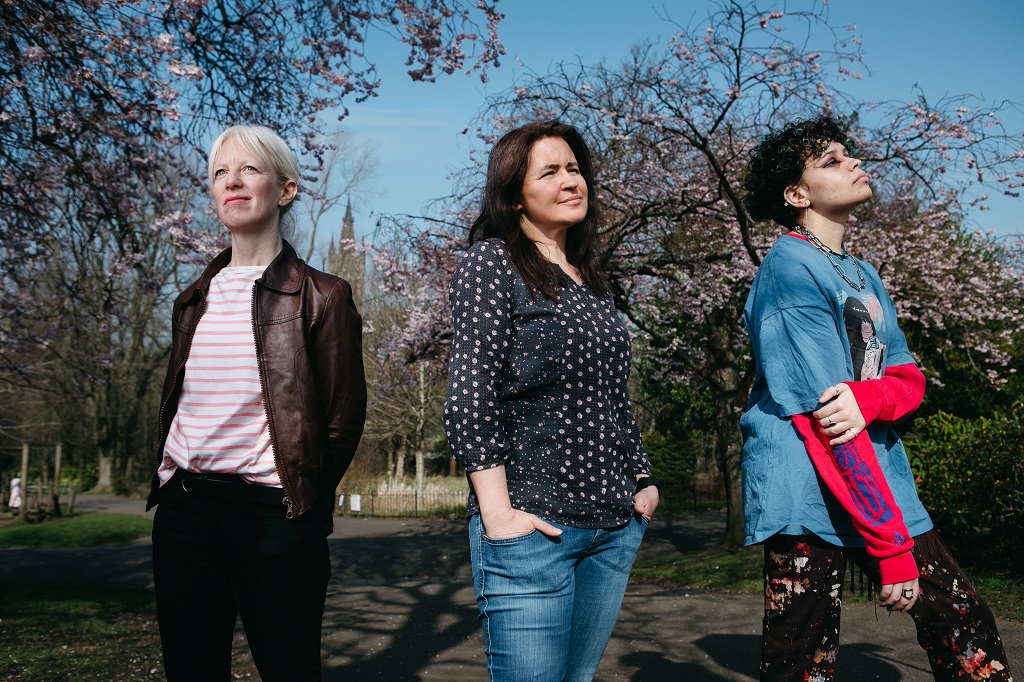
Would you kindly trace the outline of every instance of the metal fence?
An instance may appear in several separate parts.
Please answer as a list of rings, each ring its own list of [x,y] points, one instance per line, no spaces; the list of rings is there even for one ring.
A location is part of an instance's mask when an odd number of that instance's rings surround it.
[[[713,479],[696,479],[688,483],[663,485],[659,490],[660,498],[659,509],[662,513],[719,506],[724,506],[726,499],[724,486],[720,481]]]
[[[355,493],[344,493],[338,496],[335,514],[340,515],[370,517],[461,518],[466,513],[467,491],[451,491],[447,492]],[[659,490],[661,497],[660,509],[664,512],[682,511],[724,504],[725,498],[724,487],[717,481],[696,480],[689,483],[665,485]]]

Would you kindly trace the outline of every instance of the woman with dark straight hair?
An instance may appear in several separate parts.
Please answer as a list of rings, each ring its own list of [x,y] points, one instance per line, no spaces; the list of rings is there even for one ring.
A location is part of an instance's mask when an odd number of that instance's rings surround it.
[[[851,212],[872,197],[869,175],[862,169],[840,121],[823,116],[806,121],[795,121],[764,137],[750,155],[744,202],[754,220],[772,220],[788,228],[765,257],[753,282],[744,313],[755,362],[755,377],[746,413],[742,416],[744,508],[747,544],[764,543],[765,606],[761,668],[761,680],[835,680],[844,571],[848,560],[858,565],[879,585],[878,603],[890,611],[909,613],[917,627],[918,641],[927,652],[935,680],[1012,680],[993,616],[936,533],[918,496],[908,458],[894,425],[916,411],[924,396],[925,380],[907,346],[893,302],[875,268],[848,252],[844,243]]]
[[[467,471],[470,484],[468,511],[474,585],[483,629],[490,681],[591,681],[614,627],[632,564],[650,518],[658,505],[658,489],[631,410],[627,389],[631,357],[630,338],[616,310],[598,257],[599,217],[590,152],[577,130],[556,121],[524,125],[505,134],[491,151],[481,211],[470,232],[470,245],[449,286],[454,335],[444,422],[453,453]]]

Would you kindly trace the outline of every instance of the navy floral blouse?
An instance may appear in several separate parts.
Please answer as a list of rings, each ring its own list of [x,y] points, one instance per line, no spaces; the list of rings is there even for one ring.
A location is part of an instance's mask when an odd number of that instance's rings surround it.
[[[616,527],[631,519],[636,476],[651,472],[626,391],[631,361],[630,338],[610,298],[603,298],[566,276],[561,279],[558,302],[538,294],[535,301],[501,241],[493,239],[475,243],[460,263],[452,279],[449,293],[454,329],[447,402],[444,411],[445,429],[455,457],[469,472],[505,465],[512,506],[550,521],[581,528]],[[480,512],[471,486],[468,515]]]

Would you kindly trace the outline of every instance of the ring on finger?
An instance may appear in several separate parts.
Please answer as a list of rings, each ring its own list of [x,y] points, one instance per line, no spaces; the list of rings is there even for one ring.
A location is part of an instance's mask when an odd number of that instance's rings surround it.
[[[847,432],[851,437],[855,437],[857,435],[857,431],[856,428],[852,427],[851,428],[847,430]]]
[[[911,601],[914,597],[914,590],[911,588],[906,588],[902,592],[902,596],[906,599]]]
[[[839,385],[834,386],[834,395],[833,399],[835,399],[839,397]]]
[[[827,417],[829,427],[833,427],[837,424],[833,421],[831,417]]]

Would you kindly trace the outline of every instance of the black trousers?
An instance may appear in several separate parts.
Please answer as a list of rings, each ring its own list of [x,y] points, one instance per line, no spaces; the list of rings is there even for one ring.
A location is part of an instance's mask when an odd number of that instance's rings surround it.
[[[227,682],[231,677],[231,649],[236,617],[240,614],[252,655],[263,682],[288,682],[321,680],[320,640],[327,585],[330,575],[330,560],[321,516],[315,509],[295,520],[286,520],[283,506],[246,501],[229,501],[190,494],[184,490],[178,477],[163,485],[153,527],[153,563],[158,619],[165,666],[168,682]]]
[[[765,607],[761,669],[761,680],[811,680],[822,682],[835,679],[839,648],[840,615],[846,560],[855,561],[876,584],[881,584],[877,565],[862,550],[837,547],[812,536],[775,535],[764,543]],[[909,613],[916,625],[919,645],[926,650],[935,680],[963,682],[973,680],[1008,681],[1012,679],[994,618],[935,531],[916,536],[912,553],[918,566],[921,595]]]

